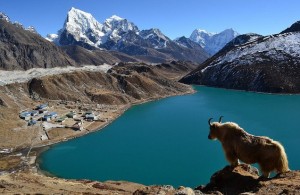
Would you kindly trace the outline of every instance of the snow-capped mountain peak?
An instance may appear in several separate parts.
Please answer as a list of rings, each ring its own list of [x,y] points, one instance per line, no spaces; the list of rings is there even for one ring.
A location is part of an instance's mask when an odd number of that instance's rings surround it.
[[[160,38],[161,39],[168,41],[170,39],[164,35],[160,30],[156,28],[153,28],[148,30],[143,30],[140,32],[140,36],[144,38],[145,39],[146,39],[156,36]]]
[[[58,31],[58,34],[51,34],[47,35],[46,39],[55,43],[55,44],[63,46],[68,45],[76,45],[92,50],[96,48],[117,51],[126,53],[127,55],[142,56],[148,56],[140,58],[152,60],[156,62],[164,60],[177,59],[187,59],[192,61],[203,62],[207,57],[206,53],[200,47],[185,47],[176,43],[163,34],[159,29],[155,28],[140,31],[135,24],[124,18],[114,15],[108,18],[103,23],[99,23],[91,14],[72,7],[68,13],[68,14],[62,29]]]
[[[119,33],[124,32],[132,31],[137,32],[139,31],[138,28],[134,23],[130,22],[126,19],[120,17],[116,15],[114,15],[109,18],[105,20],[103,27],[103,31],[107,33],[111,32],[115,30],[119,32]]]
[[[116,21],[120,21],[125,19],[123,18],[122,18],[116,15],[113,15],[109,18],[105,20],[109,22]]]
[[[139,35],[144,39],[150,41],[152,46],[157,49],[165,48],[167,47],[167,43],[171,40],[163,34],[160,30],[156,28],[151,28],[153,29],[145,30],[140,31]]]
[[[235,37],[239,35],[239,33],[235,31],[231,28],[227,29],[225,29],[225,30],[217,34],[223,34],[224,35],[231,36]]]
[[[209,38],[216,34],[217,33],[208,32],[205,30],[199,29],[197,29],[193,31],[190,37],[191,40],[198,43],[204,48]]]
[[[120,40],[121,39],[123,34],[129,32],[129,31],[133,31],[134,33],[138,33],[139,31],[138,27],[133,23],[127,20],[116,15],[114,15],[107,19],[106,19],[103,25],[102,31],[106,34],[107,38],[108,38],[114,42],[116,42]]]
[[[210,32],[209,32],[203,29],[196,29],[196,31],[195,29],[193,33],[198,34],[206,34],[210,36],[215,35],[213,34],[217,34],[218,33]]]
[[[70,28],[71,31],[73,26],[75,28],[79,26],[84,28],[82,29],[92,28],[96,28],[101,29],[102,25],[89,13],[87,13],[73,7],[72,7],[68,13],[67,16],[67,18],[64,25],[65,25],[65,28]]]
[[[67,18],[64,24],[64,29],[65,29],[71,34],[75,37],[73,38],[78,41],[83,39],[84,40],[88,43],[92,45],[98,44],[99,39],[105,34],[102,31],[102,29],[103,25],[96,20],[90,13],[87,13],[73,7],[72,7],[68,13]]]
[[[224,47],[227,43],[240,34],[237,33],[237,32],[230,28],[231,29],[227,29],[219,33],[212,33],[201,29],[197,29],[193,31],[190,37],[191,40],[198,43],[209,53],[213,55],[214,54]]]

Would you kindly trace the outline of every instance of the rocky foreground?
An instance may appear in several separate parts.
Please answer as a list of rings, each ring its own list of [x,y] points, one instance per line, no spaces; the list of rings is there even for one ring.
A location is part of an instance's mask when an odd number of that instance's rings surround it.
[[[292,171],[276,175],[274,178],[266,179],[259,177],[258,170],[250,165],[242,164],[234,168],[227,166],[223,169],[215,173],[211,178],[210,183],[205,186],[200,186],[196,188],[196,189],[208,194],[270,194],[300,194],[300,171]]]
[[[243,164],[242,164],[234,168],[228,166],[217,172],[212,176],[209,184],[200,186],[194,189],[187,187],[180,187],[176,189],[172,186],[167,185],[161,186],[146,186],[134,183],[122,181],[113,181],[101,182],[86,180],[69,180],[52,177],[48,177],[37,173],[33,173],[32,170],[23,171],[7,175],[0,176],[0,193],[5,194],[14,194],[18,193],[31,194],[35,193],[44,194],[132,194],[136,195],[157,194],[162,194],[169,195],[176,194],[180,195],[215,194],[232,194],[230,195],[241,194],[247,195],[254,194],[300,194],[300,171],[292,171],[280,174],[270,179],[261,179],[256,168]]]

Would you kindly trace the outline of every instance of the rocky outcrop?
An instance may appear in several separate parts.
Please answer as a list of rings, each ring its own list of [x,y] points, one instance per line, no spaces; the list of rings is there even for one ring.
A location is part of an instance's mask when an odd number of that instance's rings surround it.
[[[0,19],[0,69],[9,70],[25,70],[36,67],[44,68],[71,66],[76,66],[75,62],[59,48],[53,44],[47,41],[39,35],[37,34],[19,27],[8,22],[3,19]]]
[[[293,194],[298,194],[300,189],[300,171],[292,171],[284,173],[278,174],[277,176],[268,179],[259,177],[257,169],[249,165],[241,164],[236,167],[232,167],[228,166],[212,175],[210,183],[205,186],[200,186],[196,188],[206,194],[229,194],[233,195],[240,194]]]

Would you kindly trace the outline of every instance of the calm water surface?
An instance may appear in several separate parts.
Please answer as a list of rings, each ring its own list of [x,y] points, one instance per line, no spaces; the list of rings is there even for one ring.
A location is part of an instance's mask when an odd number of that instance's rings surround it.
[[[104,181],[109,180],[124,180],[147,184],[170,184],[176,186],[182,185],[193,187],[207,183],[214,172],[221,169],[227,164],[219,142],[208,140],[208,118],[213,117],[217,120],[220,115],[225,116],[223,121],[233,121],[237,123],[251,134],[268,136],[280,141],[285,147],[289,160],[291,169],[300,169],[300,149],[299,145],[300,130],[298,122],[300,118],[300,95],[271,95],[202,87],[196,86],[197,93],[190,95],[173,97],[132,107],[123,115],[111,124],[102,130],[73,140],[55,145],[40,156],[40,168],[59,177],[78,179],[88,179]]]

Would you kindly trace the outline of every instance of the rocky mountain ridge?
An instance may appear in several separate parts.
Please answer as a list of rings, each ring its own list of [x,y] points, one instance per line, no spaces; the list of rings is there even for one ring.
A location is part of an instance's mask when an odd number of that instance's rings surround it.
[[[34,33],[39,35],[35,28],[33,26],[29,26],[26,28],[20,23],[16,21],[14,22],[11,21],[9,17],[9,15],[8,17],[5,13],[1,12],[0,13],[0,20],[3,20],[12,24],[16,26],[25,30],[27,30]]]
[[[76,66],[77,64],[67,55],[59,48],[53,44],[47,41],[39,35],[28,30],[24,30],[24,29],[9,22],[5,19],[0,19],[0,69],[9,70],[26,70],[34,67],[47,68],[59,66]]]
[[[300,31],[294,31],[266,36],[262,36],[254,34],[242,35],[233,40],[223,49],[205,62],[195,70],[184,77],[181,81],[190,84],[198,84],[226,88],[252,91],[274,93],[300,93],[300,78],[298,74],[300,70]]]

